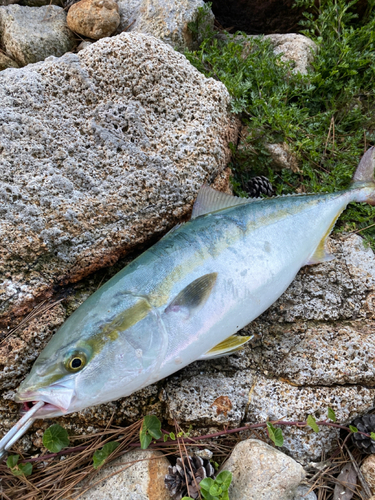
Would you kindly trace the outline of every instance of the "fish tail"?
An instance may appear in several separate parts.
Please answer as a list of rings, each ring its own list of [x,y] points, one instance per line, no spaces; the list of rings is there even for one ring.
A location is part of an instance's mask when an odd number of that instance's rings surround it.
[[[351,189],[356,191],[355,201],[366,202],[375,207],[375,180],[374,176],[375,166],[375,147],[370,147],[362,157],[352,179],[351,185]]]

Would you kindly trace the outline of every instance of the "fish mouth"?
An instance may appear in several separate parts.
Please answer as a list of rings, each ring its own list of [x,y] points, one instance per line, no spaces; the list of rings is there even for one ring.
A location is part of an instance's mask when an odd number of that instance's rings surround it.
[[[54,384],[48,387],[34,390],[32,389],[16,393],[15,402],[22,403],[21,412],[22,413],[29,411],[38,401],[42,401],[46,404],[35,413],[35,418],[42,418],[60,416],[68,413],[74,396],[74,387],[70,384],[66,385],[58,384]]]
[[[43,407],[38,410],[35,414],[34,418],[44,418],[48,416],[55,416],[67,414],[67,410],[54,405],[50,403],[45,403]],[[21,406],[20,413],[22,415],[26,414],[38,401],[35,400],[33,401],[23,401]],[[39,400],[40,402],[44,400]]]

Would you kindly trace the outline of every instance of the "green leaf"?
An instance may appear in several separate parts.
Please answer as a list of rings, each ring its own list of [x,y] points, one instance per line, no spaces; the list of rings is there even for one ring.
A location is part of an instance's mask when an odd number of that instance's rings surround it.
[[[203,490],[209,492],[209,491],[211,487],[214,484],[214,480],[211,478],[204,478],[199,484],[199,485],[202,491]]]
[[[68,446],[70,441],[66,429],[57,424],[54,424],[47,429],[44,433],[42,438],[43,444],[50,452],[55,453],[59,452],[64,448]]]
[[[267,427],[268,433],[270,438],[276,446],[280,447],[283,446],[283,436],[282,431],[280,428],[276,428],[273,426],[271,422],[267,422]]]
[[[220,484],[223,491],[227,491],[228,490],[232,480],[232,473],[229,471],[223,470],[225,471],[221,471],[216,478],[216,482]]]
[[[222,494],[223,490],[222,489],[215,481],[214,484],[211,486],[209,491],[210,495],[214,496],[218,496]]]
[[[96,469],[103,465],[105,461],[114,450],[119,446],[119,442],[108,442],[100,449],[95,451],[94,455],[93,456],[93,467]]]
[[[165,442],[168,440],[169,436],[168,434],[164,434],[163,439],[164,443]]]
[[[161,429],[161,423],[159,419],[154,415],[149,415],[144,417],[140,434],[141,449],[147,449],[151,442],[152,438],[157,439],[161,438],[162,434]]]
[[[147,433],[147,430],[142,428],[140,432],[140,439],[141,449],[147,449],[150,444],[152,440],[152,436],[151,435]]]
[[[336,416],[334,410],[332,408],[328,407],[328,417],[331,421],[336,422]]]
[[[190,497],[183,497],[182,500],[194,500]]]
[[[33,467],[31,463],[22,464],[18,464],[19,456],[20,455],[10,455],[7,459],[7,465],[10,469],[12,474],[15,476],[27,476],[31,475]]]
[[[172,440],[176,440],[176,437],[174,433],[172,432],[171,431],[169,435]]]
[[[356,433],[358,432],[358,430],[355,426],[351,425],[349,425],[349,428],[351,432]]]
[[[373,432],[370,433],[371,439],[375,441],[375,433]]]
[[[12,468],[16,466],[18,462],[19,458],[19,455],[9,455],[6,463],[9,468]]]
[[[28,476],[32,474],[33,467],[31,463],[26,463],[24,464],[18,464],[18,466],[20,470],[21,474],[25,475],[23,476]]]
[[[149,415],[144,417],[143,425],[147,430],[148,432],[153,438],[158,439],[162,436],[161,429],[161,423],[159,419],[154,415]]]
[[[309,415],[307,419],[307,425],[311,427],[312,428],[314,432],[318,433],[319,432],[319,428],[317,424],[316,423],[316,419],[311,415]]]

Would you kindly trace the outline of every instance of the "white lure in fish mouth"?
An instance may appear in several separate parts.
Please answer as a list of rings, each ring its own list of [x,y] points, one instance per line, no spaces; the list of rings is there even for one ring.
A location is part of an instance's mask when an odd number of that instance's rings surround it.
[[[58,383],[52,385],[48,387],[39,389],[34,391],[33,390],[19,391],[14,401],[24,403],[22,411],[28,411],[32,405],[39,401],[42,401],[46,404],[36,412],[35,418],[41,418],[61,416],[69,412],[74,399],[75,392],[74,389],[74,380],[67,380],[64,384]]]

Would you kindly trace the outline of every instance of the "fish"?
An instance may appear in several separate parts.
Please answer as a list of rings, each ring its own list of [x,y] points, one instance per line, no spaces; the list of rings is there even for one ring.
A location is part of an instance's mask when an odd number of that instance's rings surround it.
[[[241,348],[251,338],[234,335],[262,313],[278,299],[291,283],[301,267],[331,260],[326,241],[341,213],[350,202],[367,202],[375,207],[375,182],[374,178],[375,150],[373,146],[363,156],[347,189],[336,193],[307,194],[251,199],[241,198],[218,192],[207,186],[201,188],[195,202],[190,220],[175,227],[154,245],[134,260],[89,297],[66,321],[52,338],[36,360],[30,372],[17,390],[17,401],[29,404],[45,402],[34,414],[32,418],[49,418],[67,414],[127,396],[170,375],[195,361],[231,354]]]

